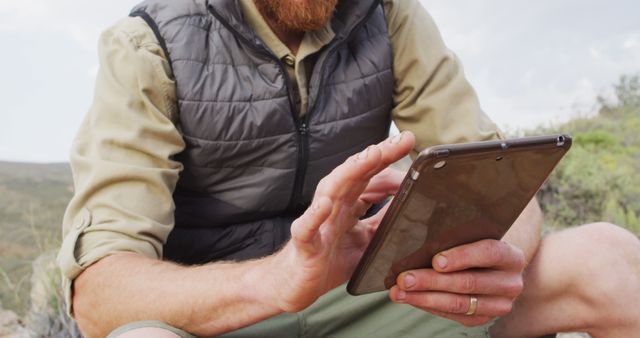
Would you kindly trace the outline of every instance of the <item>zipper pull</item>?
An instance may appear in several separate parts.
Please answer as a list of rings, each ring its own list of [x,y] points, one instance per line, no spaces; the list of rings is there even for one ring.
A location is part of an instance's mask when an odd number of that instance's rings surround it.
[[[299,126],[299,133],[302,135],[307,135],[309,131],[309,130],[308,126],[304,123],[303,124]]]

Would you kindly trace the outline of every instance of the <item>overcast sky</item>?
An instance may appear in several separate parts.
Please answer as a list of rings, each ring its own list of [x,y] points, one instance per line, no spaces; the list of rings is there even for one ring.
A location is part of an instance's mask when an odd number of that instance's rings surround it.
[[[529,128],[538,124],[565,120],[577,114],[587,114],[594,110],[597,94],[610,95],[610,88],[620,75],[640,72],[640,0],[546,0],[534,1],[512,0],[423,0],[424,4],[436,20],[448,45],[462,59],[468,77],[478,92],[484,109],[501,127],[506,129]],[[48,162],[66,161],[73,136],[92,99],[93,84],[97,70],[96,42],[100,32],[128,12],[138,0],[91,1],[85,0],[0,0],[0,135],[0,160]]]

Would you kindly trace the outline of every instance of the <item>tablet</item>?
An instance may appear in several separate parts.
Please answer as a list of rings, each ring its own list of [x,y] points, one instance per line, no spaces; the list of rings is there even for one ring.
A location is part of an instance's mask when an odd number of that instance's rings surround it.
[[[431,267],[432,257],[439,252],[460,245],[486,239],[501,239],[523,210],[571,146],[571,137],[567,135],[548,135],[504,140],[435,146],[422,151],[413,163],[350,280],[347,289],[350,294],[357,295],[385,290],[395,285],[399,273],[412,269]]]

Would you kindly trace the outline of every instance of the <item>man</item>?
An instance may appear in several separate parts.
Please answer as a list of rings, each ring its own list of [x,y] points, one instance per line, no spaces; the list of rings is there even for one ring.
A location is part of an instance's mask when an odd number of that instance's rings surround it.
[[[340,285],[347,280],[385,211],[361,219],[369,207],[395,193],[403,174],[385,168],[408,153],[435,144],[499,138],[495,125],[483,114],[456,58],[445,48],[432,21],[417,1],[397,0],[374,1],[248,0],[152,0],[143,3],[127,18],[103,34],[100,45],[101,64],[94,103],[76,139],[71,156],[77,190],[64,218],[65,237],[59,258],[72,311],[86,336],[124,336],[293,336],[484,336],[493,319],[510,314],[494,325],[494,335],[525,336],[579,328],[597,335],[632,333],[639,312],[617,294],[637,294],[637,283],[614,279],[617,289],[611,289],[611,277],[626,273],[637,277],[639,244],[635,237],[609,224],[591,225],[547,237],[538,250],[542,218],[537,203],[533,200],[502,241],[486,240],[445,251],[434,258],[434,268],[404,272],[390,292],[358,297],[347,296]],[[602,247],[603,254],[581,266],[582,253]],[[615,259],[618,264],[606,266],[611,274],[593,273],[594,264]],[[404,133],[385,141],[391,117]]]

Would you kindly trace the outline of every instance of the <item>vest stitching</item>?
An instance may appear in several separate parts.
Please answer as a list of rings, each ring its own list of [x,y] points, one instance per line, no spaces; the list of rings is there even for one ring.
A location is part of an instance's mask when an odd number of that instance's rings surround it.
[[[351,83],[359,81],[363,81],[375,76],[383,75],[386,73],[392,72],[392,68],[387,68],[387,69],[361,77],[353,79],[347,80],[328,83],[325,84],[324,87],[331,86],[343,85],[347,85]]]
[[[183,99],[179,99],[178,102],[181,103],[194,104],[198,103],[211,104],[219,103],[224,104],[232,104],[236,103],[241,104],[249,104],[259,102],[270,101],[274,101],[277,99],[284,99],[289,97],[286,94],[281,96],[266,98],[257,99],[238,101],[228,101],[206,100],[201,100]]]
[[[175,21],[182,19],[187,19],[191,17],[208,17],[208,15],[207,14],[199,13],[190,13],[188,14],[180,15],[166,20],[163,24],[163,26],[169,25]],[[193,25],[195,27],[201,28],[201,27]],[[205,29],[203,28],[202,28],[203,30]]]
[[[226,66],[241,67],[239,66],[246,67],[252,67],[255,65],[253,64],[244,64],[222,63],[224,62],[216,63],[208,63],[194,59],[184,58],[180,58],[173,60],[174,63],[178,62],[189,63],[196,63],[200,64],[204,66]],[[270,62],[266,62],[261,64],[257,64],[257,66],[261,66],[266,64],[270,64]]]
[[[360,74],[359,78],[365,78],[366,74],[365,76],[364,72],[363,72],[359,62],[355,55],[355,54],[352,49],[353,48],[358,46],[353,46],[350,44],[346,44],[346,50],[349,55],[350,58],[352,59],[356,66]],[[377,72],[378,72],[377,68],[376,71]]]
[[[328,124],[346,121],[357,118],[364,115],[369,114],[376,110],[383,108],[389,104],[389,102],[383,102],[383,103],[377,106],[369,108],[366,112],[351,116],[341,119],[337,119],[318,123],[314,123],[312,126],[314,127],[327,125]]]
[[[289,136],[294,134],[294,132],[287,132],[287,133],[271,136],[262,137],[258,138],[251,139],[229,140],[212,140],[204,138],[200,138],[196,136],[190,135],[183,133],[183,136],[190,139],[207,142],[208,143],[235,143],[250,142],[255,141],[264,140],[286,136]]]
[[[387,37],[387,34],[385,33],[378,33],[378,34],[367,36],[367,38],[357,42],[347,44],[349,45],[355,48],[355,47],[359,47],[364,44],[367,43],[373,43],[374,38],[375,39],[377,39],[381,36]]]
[[[367,34],[371,34],[373,32],[374,35],[383,34],[387,30],[387,26],[385,23],[384,28],[383,30],[380,26],[376,26],[378,25],[377,21],[375,24],[371,24],[371,22],[365,26]],[[383,18],[386,18],[386,15],[384,13],[384,9],[382,9],[383,13]],[[386,23],[385,19],[382,20]]]
[[[317,162],[325,160],[326,158],[333,157],[337,156],[341,154],[352,154],[354,153],[354,149],[358,150],[362,150],[362,143],[358,143],[342,151],[332,153],[326,156],[322,157],[315,158],[313,162]],[[379,142],[381,140],[376,136],[372,136],[365,139],[363,143],[371,144]]]
[[[186,21],[181,25],[193,27],[203,31],[207,33],[212,32],[217,32],[225,30],[221,24],[215,25],[215,21],[209,21],[210,25],[207,25],[210,27],[205,27],[192,23],[188,20],[192,15],[187,14],[170,19],[163,24],[166,25],[170,24],[181,19],[183,19]],[[192,16],[204,17],[208,17],[208,14],[196,14]]]
[[[363,27],[369,25],[375,14],[375,12],[379,5],[377,6],[372,6],[367,12],[364,18],[353,26],[350,29],[346,37],[342,40],[337,42],[333,49],[328,51],[324,58],[322,66],[320,70],[320,74],[326,73],[328,61],[331,60],[330,57],[335,57],[338,52],[335,46],[339,46],[347,44],[354,38],[357,37],[356,32]],[[311,112],[316,108],[319,97],[319,90],[326,85],[326,78],[320,76],[317,85],[317,90],[313,90],[313,80],[310,84],[309,89],[309,102],[312,102],[309,107],[309,112],[306,116],[307,120]],[[321,62],[321,58],[319,58],[317,62]],[[336,20],[342,22],[338,17]]]
[[[255,165],[248,165],[240,164],[236,166],[216,166],[202,165],[194,164],[194,162],[189,162],[189,164],[192,168],[205,169],[215,169],[217,170],[222,169],[226,169],[249,168],[266,168],[275,170],[286,171],[294,171],[296,167],[284,168],[280,168],[267,166]]]

